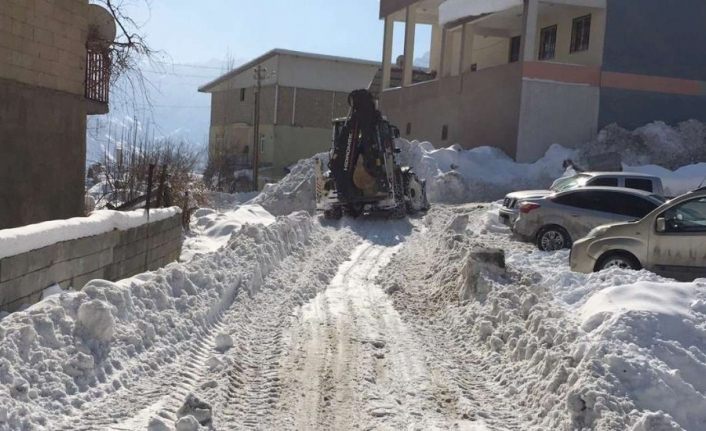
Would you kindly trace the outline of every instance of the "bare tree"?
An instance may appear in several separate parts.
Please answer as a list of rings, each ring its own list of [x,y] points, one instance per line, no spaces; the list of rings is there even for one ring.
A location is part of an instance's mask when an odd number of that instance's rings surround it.
[[[144,101],[147,106],[151,106],[149,95],[152,85],[143,72],[143,66],[148,65],[153,65],[153,61],[160,53],[152,48],[146,40],[143,29],[143,24],[139,22],[132,16],[139,6],[150,10],[151,0],[91,0],[91,2],[102,6],[110,13],[116,22],[117,34],[114,41],[103,41],[108,47],[111,58],[111,94],[118,97],[119,101],[113,96],[113,102],[131,104],[136,109],[138,100]]]

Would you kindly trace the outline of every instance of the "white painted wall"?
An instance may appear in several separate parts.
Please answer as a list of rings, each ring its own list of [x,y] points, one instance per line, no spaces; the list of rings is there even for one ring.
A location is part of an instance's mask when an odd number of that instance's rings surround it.
[[[566,147],[576,147],[589,141],[595,137],[597,132],[600,92],[599,88],[586,85],[570,84],[523,79],[520,113],[519,128],[516,158],[518,162],[532,162],[542,157],[552,144],[560,144]]]

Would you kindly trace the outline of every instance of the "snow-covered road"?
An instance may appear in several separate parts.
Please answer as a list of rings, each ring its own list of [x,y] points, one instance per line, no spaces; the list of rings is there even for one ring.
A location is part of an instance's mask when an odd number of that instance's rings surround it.
[[[279,218],[268,226],[244,225],[220,250],[120,283],[94,282],[79,293],[64,293],[0,322],[0,429],[160,431],[189,430],[275,429],[554,430],[582,429],[648,431],[681,429],[670,418],[677,418],[684,429],[699,429],[706,422],[704,386],[696,377],[704,365],[706,297],[702,283],[675,286],[686,294],[676,333],[674,319],[657,310],[629,312],[582,307],[593,294],[622,284],[665,281],[647,272],[616,271],[591,275],[572,274],[566,267],[567,253],[537,253],[531,245],[515,242],[484,205],[436,206],[427,216],[399,221],[365,219],[326,225],[302,212]],[[507,270],[473,272],[468,253],[483,246],[506,249]],[[595,315],[582,327],[582,316],[589,312]],[[674,402],[660,401],[669,392]],[[623,291],[641,291],[641,284]],[[649,350],[656,342],[665,348]]]

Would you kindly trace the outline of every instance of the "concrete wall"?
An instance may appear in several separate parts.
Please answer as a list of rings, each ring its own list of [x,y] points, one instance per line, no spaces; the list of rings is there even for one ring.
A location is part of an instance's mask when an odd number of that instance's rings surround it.
[[[556,143],[568,147],[576,147],[589,141],[595,137],[597,130],[600,89],[594,86],[524,79],[523,83],[521,109],[516,160],[520,162],[532,162],[542,157],[550,146]]]
[[[466,148],[471,148],[488,145],[498,147],[512,157],[515,157],[522,83],[520,63],[514,63],[474,72],[469,72],[459,77],[453,77],[417,84],[410,87],[391,89],[384,92],[381,98],[381,109],[391,122],[399,127],[403,137],[407,139],[427,140],[438,146],[457,143]],[[442,142],[442,128],[448,126],[449,138]],[[405,135],[407,122],[411,124],[411,134]]]
[[[616,123],[622,127],[632,129],[643,126],[652,121],[660,120],[673,125],[686,120],[696,119],[706,123],[706,97],[651,92],[609,88],[601,88],[600,113],[597,127],[602,128],[610,124]]]
[[[86,49],[86,42],[88,34],[88,0],[2,0],[0,11],[0,78],[11,80],[31,85],[58,90],[78,95],[84,95],[84,84]]]
[[[612,74],[622,81],[614,88],[608,88],[604,80],[601,95],[599,128],[615,122],[625,128],[635,128],[656,120],[662,120],[672,124],[691,119],[706,121],[706,78],[706,57],[702,54],[706,41],[706,2],[699,0],[681,0],[667,4],[659,0],[641,0],[638,8],[627,0],[609,0],[603,66],[604,71]],[[647,75],[648,85],[643,84],[645,88],[629,88],[642,82],[641,78]],[[668,78],[676,78],[671,84]]]
[[[340,61],[289,55],[280,55],[279,59],[277,77],[279,86],[305,88],[315,90],[322,90],[342,92],[347,93],[355,89],[367,88],[377,72],[380,66],[379,64],[360,61]]]
[[[0,310],[14,311],[23,304],[37,302],[45,288],[57,283],[63,288],[79,290],[89,281],[95,279],[105,279],[113,281],[129,277],[148,270],[155,270],[179,258],[182,242],[181,213],[170,218],[124,231],[115,230],[104,234],[60,243],[0,260]]]
[[[85,167],[86,106],[83,97],[67,93],[0,79],[0,229],[29,224],[52,219],[61,219],[83,215]]]
[[[281,178],[284,168],[303,158],[328,149],[330,144],[328,138],[311,143],[312,130],[318,130],[314,135],[328,137],[331,132],[332,119],[347,115],[349,108],[347,102],[348,92],[343,92],[279,86],[271,86],[262,88],[261,109],[261,163],[274,165],[270,171],[275,174],[272,178]],[[212,116],[210,132],[210,153],[239,154],[252,151],[253,143],[253,129],[252,124],[254,105],[254,95],[251,89],[246,89],[245,101],[240,101],[240,89],[213,93],[212,102]],[[318,151],[311,152],[312,147]]]
[[[603,68],[607,71],[672,77],[681,79],[706,80],[706,56],[702,54],[706,41],[706,3],[702,0],[683,0],[666,2],[662,0],[640,0],[639,4],[628,0],[608,0],[608,15],[606,27],[606,38]]]

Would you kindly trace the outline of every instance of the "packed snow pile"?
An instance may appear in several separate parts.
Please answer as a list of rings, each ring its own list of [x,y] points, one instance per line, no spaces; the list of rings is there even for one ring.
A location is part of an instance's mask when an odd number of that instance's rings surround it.
[[[44,222],[11,229],[0,230],[0,259],[38,249],[57,243],[106,233],[116,229],[121,230],[128,230],[150,222],[157,222],[171,217],[181,212],[178,207],[156,209],[150,210],[149,215],[143,210],[123,212],[104,210],[93,212],[90,216]]]
[[[165,268],[115,283],[98,280],[90,282],[82,291],[54,295],[24,311],[11,314],[0,321],[0,430],[35,429],[72,429],[71,424],[83,413],[82,406],[102,399],[153,375],[155,370],[169,366],[188,345],[188,340],[203,338],[223,310],[231,305],[240,291],[251,292],[259,289],[264,279],[281,261],[308,242],[316,225],[307,214],[295,213],[268,226],[252,225],[235,233],[226,248],[207,257],[197,257],[185,264],[172,264]],[[95,425],[96,429],[104,429],[108,426]],[[106,409],[118,407],[110,404]]]
[[[600,132],[595,140],[582,146],[578,158],[579,162],[600,154],[615,153],[620,154],[623,164],[630,166],[637,166],[655,164],[673,170],[683,166],[702,162],[706,162],[706,125],[696,120],[689,120],[672,127],[660,121],[648,124],[633,131],[627,130],[615,125],[611,125],[605,128]]]
[[[444,203],[481,202],[499,199],[509,192],[525,189],[546,189],[564,172],[563,161],[575,157],[575,151],[556,145],[551,146],[543,158],[532,164],[524,164],[516,162],[499,149],[491,147],[479,147],[467,151],[457,144],[447,148],[436,149],[429,142],[409,141],[398,139],[395,143],[400,149],[399,159],[402,165],[411,166],[419,177],[427,181],[427,193],[430,201]]]
[[[568,263],[568,251],[553,253],[538,252],[532,245],[512,241],[506,228],[497,222],[497,208],[489,212],[469,206],[464,210],[435,207],[424,221],[430,232],[411,239],[386,271],[383,283],[397,287],[394,300],[406,308],[414,300],[429,313],[429,324],[442,327],[456,344],[454,348],[467,353],[471,362],[484,364],[484,372],[511,403],[522,400],[517,409],[524,413],[523,427],[528,430],[575,429],[649,431],[706,429],[706,280],[678,284],[646,271],[611,270],[590,275],[571,273]],[[489,244],[506,250],[506,268],[468,272],[466,263],[474,251]]]
[[[191,224],[191,232],[187,234],[182,247],[181,261],[189,261],[196,255],[215,251],[226,245],[233,234],[237,232],[246,224],[257,224],[268,226],[276,221],[275,217],[258,205],[243,205],[235,209],[222,212],[204,208],[196,210],[192,215]]]
[[[304,159],[293,165],[288,175],[277,183],[271,184],[267,184],[260,194],[248,203],[261,205],[265,209],[272,214],[276,216],[288,214],[294,211],[306,211],[312,214],[315,210],[315,175],[314,171],[315,163],[315,159],[321,159],[325,167],[328,163],[328,153],[321,153],[309,159]]]

